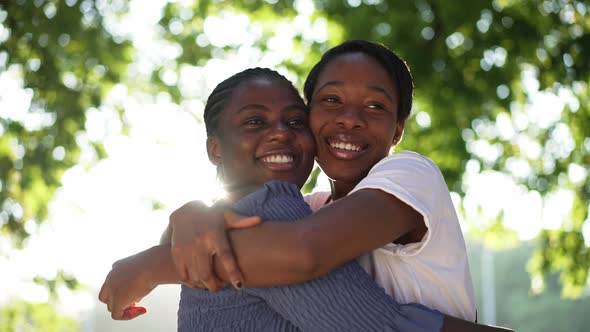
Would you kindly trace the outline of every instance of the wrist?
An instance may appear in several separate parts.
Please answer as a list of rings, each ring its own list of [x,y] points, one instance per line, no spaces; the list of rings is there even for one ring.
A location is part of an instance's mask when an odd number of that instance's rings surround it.
[[[169,244],[158,245],[149,249],[150,252],[148,265],[140,272],[145,279],[146,287],[152,289],[163,284],[177,284],[181,283],[181,279],[176,271]]]

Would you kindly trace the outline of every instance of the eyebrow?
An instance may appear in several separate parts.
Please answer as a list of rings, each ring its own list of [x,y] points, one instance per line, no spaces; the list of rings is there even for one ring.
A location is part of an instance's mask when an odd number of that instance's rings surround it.
[[[268,112],[271,110],[269,108],[261,104],[248,104],[243,106],[236,112],[239,114],[244,111],[251,110],[253,110],[251,109],[263,111]],[[290,104],[283,108],[282,110],[299,110],[306,111],[306,106],[303,104]]]
[[[238,114],[244,111],[252,109],[260,110],[265,111],[269,111],[269,110],[266,106],[259,104],[249,104],[242,106],[237,112]]]
[[[393,97],[383,88],[379,86],[372,85],[368,85],[368,89],[372,91],[378,92],[384,95],[393,103],[395,103]],[[340,81],[328,81],[317,89],[316,93],[323,89],[324,88],[330,86],[340,86],[344,85],[344,82]]]

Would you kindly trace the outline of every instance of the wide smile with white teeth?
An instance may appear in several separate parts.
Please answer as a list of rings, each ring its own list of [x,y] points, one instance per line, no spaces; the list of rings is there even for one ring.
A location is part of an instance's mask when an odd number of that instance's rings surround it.
[[[290,155],[286,155],[280,154],[282,155],[272,155],[266,156],[260,159],[264,162],[269,163],[271,163],[284,164],[293,162],[294,157]]]
[[[358,152],[362,150],[362,146],[357,144],[348,143],[340,142],[329,142],[329,145],[333,148],[338,149],[351,151]]]

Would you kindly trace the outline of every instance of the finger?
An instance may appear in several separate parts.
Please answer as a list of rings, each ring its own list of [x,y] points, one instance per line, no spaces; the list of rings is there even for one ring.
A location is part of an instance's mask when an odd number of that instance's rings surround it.
[[[189,281],[184,283],[192,288],[199,289],[208,289],[203,282],[200,281],[196,282]]]
[[[228,283],[218,277],[215,270],[215,265],[214,261],[216,257],[214,256],[210,256],[210,262],[212,269],[212,277],[214,284],[215,282],[215,287],[211,291],[215,292],[220,290],[224,288]]]
[[[201,282],[210,291],[215,292],[220,290],[221,280],[219,280],[215,274],[214,269],[213,260],[213,256],[207,256],[201,256],[196,267],[196,274]],[[197,281],[196,279],[192,282]]]
[[[147,309],[144,307],[132,306],[134,307],[129,307],[124,310],[123,315],[121,319],[124,320],[130,320],[135,318],[146,313],[147,313]]]
[[[199,281],[201,276],[201,271],[199,271],[200,266],[199,265],[200,261],[199,257],[202,256],[201,252],[206,252],[206,249],[199,245],[196,241],[193,248],[186,250],[187,254],[186,261],[186,268],[187,278],[183,280],[191,286],[191,287]]]
[[[117,320],[121,320],[123,319],[125,310],[129,308],[135,308],[135,302],[126,301],[122,301],[119,297],[119,301],[115,301],[112,306],[112,310],[111,315],[113,319]]]
[[[111,315],[112,319],[117,320],[121,320],[123,317],[124,311],[124,307],[122,307],[116,304],[114,304],[112,308]]]
[[[216,255],[216,259],[220,260],[220,261],[226,272],[230,282],[236,289],[240,289],[242,286],[242,280],[244,279],[241,271],[234,256],[232,249],[226,236],[223,236],[218,239],[218,248]]]
[[[202,282],[208,290],[213,291],[217,291],[219,286],[213,271],[213,263],[212,256],[209,255],[209,250],[198,250],[193,252],[193,259],[190,266],[188,270],[191,283]]]
[[[121,312],[112,312],[111,314],[111,318],[114,320],[125,320],[124,318],[124,314],[121,310]]]
[[[212,277],[212,281],[214,284],[213,288],[209,291],[216,292],[224,288],[228,283],[222,280],[216,276],[215,275]]]
[[[261,223],[261,219],[259,216],[255,216],[247,217],[230,210],[224,212],[225,226],[230,229],[246,228],[255,226]]]

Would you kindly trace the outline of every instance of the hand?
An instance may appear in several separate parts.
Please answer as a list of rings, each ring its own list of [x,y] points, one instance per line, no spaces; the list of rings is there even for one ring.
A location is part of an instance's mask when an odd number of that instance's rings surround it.
[[[195,201],[186,204],[171,214],[170,219],[172,256],[178,273],[184,283],[194,287],[204,286],[211,291],[221,290],[226,284],[215,274],[214,259],[219,259],[226,272],[228,280],[237,288],[241,288],[243,276],[239,269],[229,242],[227,230],[251,227],[260,223],[260,217],[236,218],[226,220],[222,211],[215,208],[209,208],[201,202]]]
[[[146,251],[123,259],[116,262],[112,265],[112,269],[107,276],[103,285],[99,293],[99,300],[107,305],[108,312],[111,312],[111,317],[116,320],[128,320],[133,319],[147,312],[146,307],[135,306],[143,297],[147,295],[154,289],[156,285],[150,283],[148,270],[149,271],[150,258]]]

